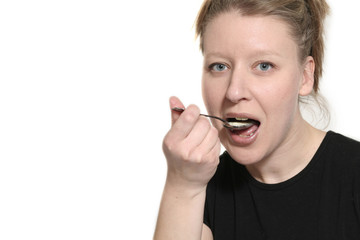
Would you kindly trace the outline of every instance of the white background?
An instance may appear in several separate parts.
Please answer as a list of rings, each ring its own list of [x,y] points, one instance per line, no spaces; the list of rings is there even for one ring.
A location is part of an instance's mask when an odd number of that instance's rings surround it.
[[[0,1],[0,239],[151,239],[154,228],[166,170],[166,165],[161,148],[162,140],[170,125],[168,98],[172,95],[178,95],[186,104],[197,103],[205,113],[201,98],[200,83],[202,58],[194,38],[193,23],[202,0],[185,0],[179,1],[159,0],[117,1],[103,0],[21,1]],[[326,66],[321,89],[329,101],[332,115],[331,129],[360,140],[359,88],[360,84],[359,69],[360,40],[358,26],[360,22],[360,2],[356,0],[329,0],[332,10],[332,15],[328,22]]]

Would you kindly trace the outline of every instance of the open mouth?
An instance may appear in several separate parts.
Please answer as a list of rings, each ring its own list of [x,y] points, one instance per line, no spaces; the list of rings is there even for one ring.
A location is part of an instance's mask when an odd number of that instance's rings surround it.
[[[230,131],[234,134],[238,135],[242,137],[249,137],[253,136],[258,129],[260,125],[260,122],[256,120],[248,118],[226,118],[227,122],[233,127]]]

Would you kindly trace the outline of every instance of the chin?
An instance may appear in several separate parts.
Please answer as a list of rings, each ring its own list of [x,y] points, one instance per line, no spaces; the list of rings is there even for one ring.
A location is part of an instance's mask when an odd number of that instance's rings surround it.
[[[262,144],[258,141],[262,138],[258,138],[258,134],[252,136],[246,139],[242,139],[235,134],[224,129],[220,134],[220,138],[222,143],[226,150],[233,159],[240,164],[245,165],[251,165],[258,162],[262,160],[264,156],[264,144]]]
[[[224,145],[226,150],[232,158],[234,160],[238,163],[242,165],[251,165],[260,162],[263,158],[261,153],[260,155],[260,151],[253,148],[253,149],[246,147],[228,146]]]

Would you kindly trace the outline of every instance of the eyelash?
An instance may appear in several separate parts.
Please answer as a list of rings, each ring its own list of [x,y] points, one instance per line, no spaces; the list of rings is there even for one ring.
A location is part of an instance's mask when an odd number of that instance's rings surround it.
[[[209,71],[221,72],[223,71],[215,71],[214,68],[215,66],[219,66],[220,65],[226,67],[227,69],[231,69],[230,68],[227,64],[221,63],[213,63],[208,66]]]
[[[255,70],[257,70],[264,73],[267,72],[268,72],[276,67],[273,63],[265,61],[258,61],[254,66]],[[209,71],[218,72],[222,72],[231,68],[226,64],[222,63],[213,63],[209,65],[208,68]],[[257,68],[264,64],[265,64],[269,66],[269,69],[268,69],[264,71],[260,69]],[[214,70],[214,67],[219,66],[225,66],[223,67],[228,68],[221,71],[217,70]]]
[[[255,66],[256,69],[262,72],[267,72],[274,68],[275,67],[274,64],[270,63],[271,62],[262,61],[260,62],[258,62]],[[271,68],[269,69],[268,69],[264,71],[260,69],[257,68],[261,66],[262,65],[269,65],[267,66]]]

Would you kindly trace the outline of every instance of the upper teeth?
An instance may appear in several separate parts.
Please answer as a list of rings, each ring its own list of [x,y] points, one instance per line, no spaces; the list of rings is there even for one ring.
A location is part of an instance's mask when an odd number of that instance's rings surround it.
[[[247,118],[234,118],[238,121],[247,121],[249,119]]]

